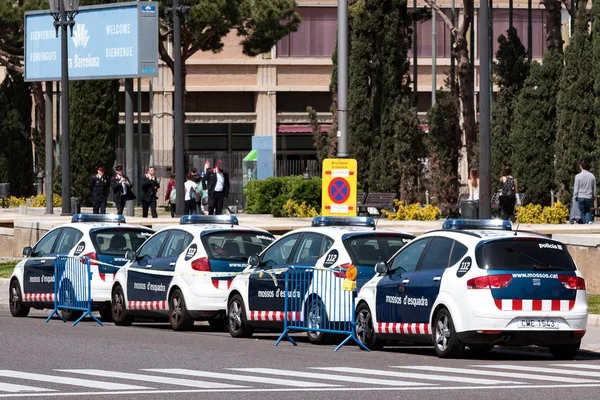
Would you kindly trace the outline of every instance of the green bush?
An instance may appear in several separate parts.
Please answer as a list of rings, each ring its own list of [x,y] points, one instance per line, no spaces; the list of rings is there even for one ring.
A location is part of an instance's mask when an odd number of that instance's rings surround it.
[[[311,207],[320,213],[321,199],[321,178],[313,178],[306,180],[299,176],[289,176],[287,177],[269,178],[265,180],[257,180],[249,182],[246,186],[244,192],[246,196],[246,212],[249,214],[265,214],[269,213],[276,217],[288,216],[283,207],[288,200],[293,200],[299,204],[305,203],[307,207]]]

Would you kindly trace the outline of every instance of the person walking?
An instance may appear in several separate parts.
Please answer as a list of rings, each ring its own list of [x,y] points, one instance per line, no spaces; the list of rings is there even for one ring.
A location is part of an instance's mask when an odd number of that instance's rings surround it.
[[[97,173],[91,177],[90,188],[91,192],[91,196],[94,214],[106,214],[106,209],[109,183],[107,178],[104,174],[104,167],[97,167]]]
[[[148,168],[147,174],[145,174],[142,180],[142,191],[143,195],[142,200],[142,206],[143,212],[142,217],[147,219],[148,215],[148,209],[150,208],[152,214],[152,218],[157,218],[158,216],[156,208],[157,191],[160,187],[160,184],[157,180],[155,176],[155,170],[152,166]]]
[[[136,199],[136,197],[132,190],[132,184],[127,176],[123,174],[123,168],[122,164],[118,164],[115,169],[115,175],[111,179],[110,185],[112,190],[113,196],[113,200],[115,203],[117,209],[117,213],[122,215],[126,204],[126,201]]]
[[[578,204],[581,216],[581,224],[591,224],[592,222],[591,210],[592,204],[597,199],[596,190],[596,180],[594,175],[589,171],[590,167],[586,160],[582,160],[579,164],[580,173],[575,176],[574,190],[573,195],[573,200]]]
[[[184,214],[188,215],[189,214],[196,214],[197,190],[198,184],[194,180],[194,176],[192,173],[188,173],[186,177],[186,182],[184,183],[185,193],[185,209]]]
[[[479,174],[477,169],[473,169],[470,171],[470,175],[468,180],[469,194],[469,200],[479,200]]]
[[[176,215],[176,187],[175,174],[171,174],[170,179],[168,183],[165,195],[165,201],[169,203],[171,215],[173,219]]]
[[[229,175],[222,167],[223,161],[218,160],[213,170],[208,172],[207,180],[208,202],[208,207],[209,215],[220,215],[222,212],[224,199],[228,197],[229,189]]]
[[[503,167],[502,174],[500,181],[502,185],[501,192],[499,198],[499,202],[501,210],[501,219],[515,222],[515,214],[516,196],[518,192],[518,184],[516,179],[512,175],[512,166],[508,164]]]

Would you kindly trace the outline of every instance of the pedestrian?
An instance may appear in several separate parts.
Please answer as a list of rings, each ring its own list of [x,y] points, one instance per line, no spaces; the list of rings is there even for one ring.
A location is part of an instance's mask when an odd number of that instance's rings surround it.
[[[512,175],[512,167],[510,164],[506,164],[503,168],[502,172],[502,176],[500,179],[500,183],[502,184],[501,193],[499,197],[499,202],[501,210],[501,219],[515,222],[515,207],[517,199],[518,187],[518,182]]]
[[[224,199],[228,197],[229,189],[229,176],[227,172],[223,167],[223,162],[219,160],[215,163],[215,168],[211,171],[209,170],[207,178],[208,202],[208,207],[209,215],[220,215],[222,212]]]
[[[188,173],[186,177],[186,182],[184,183],[185,193],[185,210],[184,214],[188,215],[189,214],[196,214],[197,191],[197,187],[198,187],[197,183],[193,180],[194,176],[192,173]]]
[[[169,203],[171,215],[173,219],[176,215],[176,183],[175,179],[176,175],[171,173],[170,179],[167,186],[165,197],[165,201]]]
[[[111,179],[110,185],[113,193],[113,200],[115,203],[117,209],[117,213],[122,215],[125,205],[128,200],[132,200],[136,199],[136,197],[132,190],[132,184],[127,176],[123,174],[123,168],[122,164],[118,164],[115,169],[115,175]]]
[[[199,213],[202,214],[207,215],[209,214],[208,207],[208,190],[202,186],[205,186],[202,184],[198,184],[198,203]]]
[[[583,160],[579,163],[580,173],[575,176],[575,180],[573,196],[574,201],[578,204],[581,216],[581,224],[592,224],[592,218],[591,213],[592,203],[596,202],[597,197],[596,192],[596,180],[594,175],[589,171],[590,167],[587,161]]]
[[[154,167],[150,166],[147,171],[142,180],[142,191],[143,195],[142,200],[142,206],[143,212],[142,217],[147,219],[148,215],[148,209],[150,208],[152,214],[152,218],[157,218],[158,216],[156,208],[157,191],[160,187],[160,184],[157,180],[155,176],[155,171]]]
[[[109,183],[107,178],[104,174],[104,167],[97,167],[97,173],[91,177],[90,188],[91,192],[91,196],[94,214],[106,214],[107,197],[108,198]]]
[[[468,181],[469,193],[469,200],[479,200],[479,174],[477,169],[471,169],[470,174]]]

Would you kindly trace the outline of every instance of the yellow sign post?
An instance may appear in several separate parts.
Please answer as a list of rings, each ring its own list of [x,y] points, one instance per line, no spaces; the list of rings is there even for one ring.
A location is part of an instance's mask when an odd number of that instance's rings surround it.
[[[322,186],[322,209],[321,214],[324,216],[356,216],[357,182],[357,161],[354,159],[323,159]]]

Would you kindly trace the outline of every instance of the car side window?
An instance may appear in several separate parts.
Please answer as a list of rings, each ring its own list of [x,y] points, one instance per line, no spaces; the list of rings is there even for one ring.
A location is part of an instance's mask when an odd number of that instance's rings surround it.
[[[82,237],[83,233],[76,229],[72,228],[64,228],[58,240],[55,248],[54,253],[62,255],[67,255],[70,251],[77,243]]]
[[[418,270],[434,270],[447,268],[449,262],[450,256],[454,242],[452,239],[444,237],[436,237],[432,239],[430,244],[427,249],[420,266]]]
[[[409,244],[401,251],[397,255],[392,261],[390,270],[394,273],[411,272],[415,271],[422,254],[429,241],[429,237],[424,239],[418,240]]]
[[[452,251],[449,264],[450,267],[456,264],[465,256],[468,251],[468,248],[459,242],[458,241],[454,241],[454,245]]]
[[[324,254],[333,246],[334,242],[334,240],[326,236],[324,236],[324,238],[321,251],[320,254],[320,256]]]
[[[150,238],[140,249],[138,253],[138,258],[145,259],[152,259],[157,258],[162,246],[170,231],[163,231]]]
[[[308,266],[314,265],[321,255],[322,244],[323,240],[323,235],[315,233],[305,233],[302,238],[298,246],[293,260],[293,264],[307,265]]]
[[[192,235],[184,231],[178,230],[173,230],[166,243],[164,248],[162,257],[178,257],[189,244],[191,241]]]
[[[47,255],[52,254],[52,250],[60,233],[61,233],[62,229],[56,229],[49,232],[34,246],[32,254],[33,257],[43,257]]]
[[[301,234],[293,234],[281,239],[275,243],[262,255],[259,267],[266,269],[271,269],[276,267],[279,265],[284,265],[288,264],[291,253]]]

